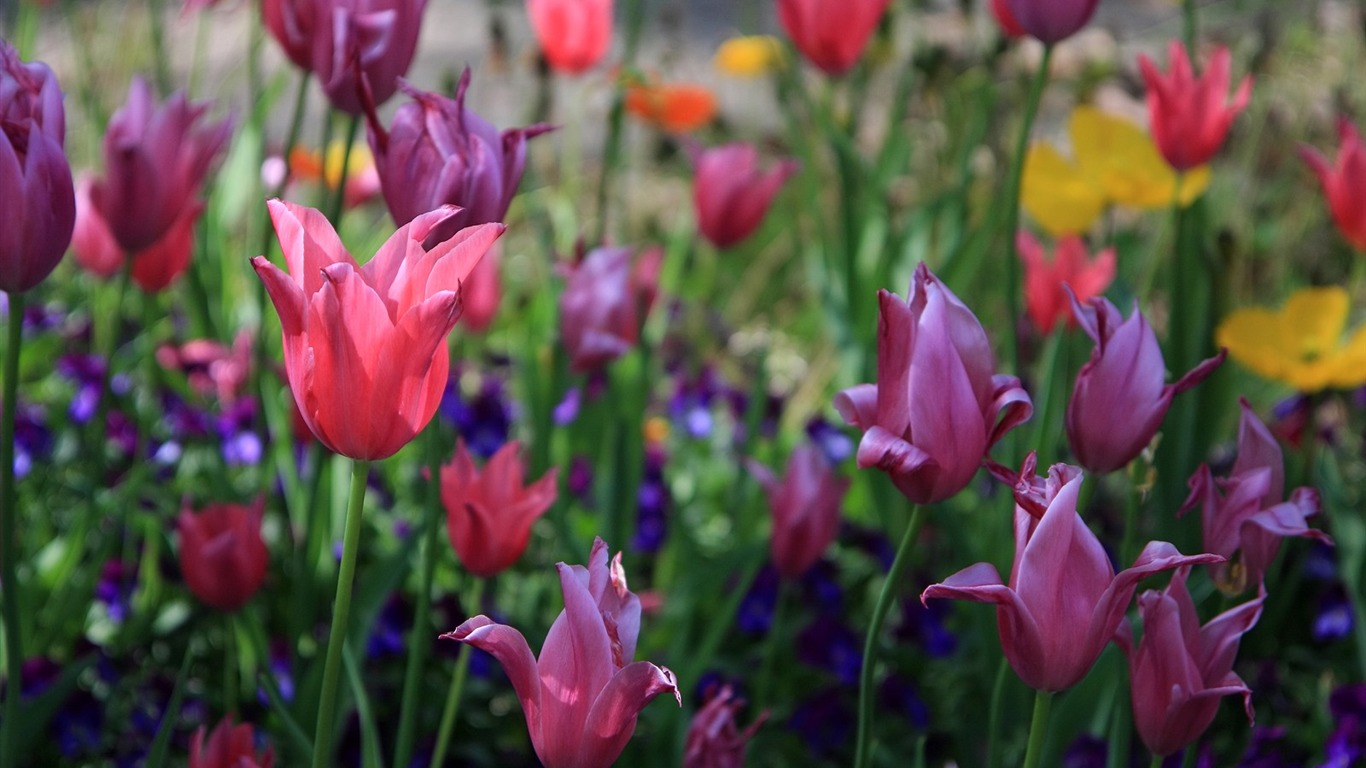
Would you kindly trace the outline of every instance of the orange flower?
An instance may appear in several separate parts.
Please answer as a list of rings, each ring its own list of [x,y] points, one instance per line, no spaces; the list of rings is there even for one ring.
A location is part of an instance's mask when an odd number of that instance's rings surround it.
[[[710,90],[698,84],[637,82],[628,85],[625,96],[625,107],[627,111],[645,121],[672,133],[689,133],[710,123],[715,116],[717,109],[715,96]]]

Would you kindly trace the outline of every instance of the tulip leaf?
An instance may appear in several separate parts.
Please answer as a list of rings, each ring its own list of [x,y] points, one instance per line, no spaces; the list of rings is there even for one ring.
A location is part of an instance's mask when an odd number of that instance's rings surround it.
[[[165,763],[171,736],[181,710],[181,703],[185,693],[185,688],[194,654],[192,646],[186,649],[172,694],[163,713],[158,731],[148,754],[146,768],[160,768]]]

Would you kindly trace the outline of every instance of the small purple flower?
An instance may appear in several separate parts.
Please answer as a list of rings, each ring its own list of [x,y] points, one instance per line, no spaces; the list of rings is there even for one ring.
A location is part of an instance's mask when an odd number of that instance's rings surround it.
[[[645,464],[640,485],[637,492],[637,527],[631,546],[634,551],[654,553],[660,550],[668,534],[667,520],[671,504],[670,494],[664,475],[664,467],[667,457],[661,446],[651,445],[646,448]]]
[[[778,594],[780,579],[778,572],[772,565],[765,565],[758,573],[748,591],[742,600],[737,612],[736,623],[740,630],[745,633],[755,635],[767,633],[772,623],[772,618]]]
[[[1083,733],[1076,738],[1063,754],[1061,768],[1106,768],[1108,757],[1108,744],[1105,740],[1087,733]]]
[[[484,459],[491,457],[509,438],[513,415],[501,380],[491,375],[484,378],[478,393],[466,402],[460,390],[458,373],[453,372],[440,407],[442,415],[454,424],[458,435],[464,439],[470,452]]]
[[[824,690],[800,703],[788,721],[788,728],[797,732],[806,743],[811,752],[823,758],[834,757],[846,749],[852,735],[854,723],[853,713],[839,687]]]
[[[943,658],[953,654],[957,645],[957,638],[946,627],[945,620],[952,607],[949,603],[938,601],[926,604],[913,597],[909,597],[901,602],[903,620],[896,632],[898,640],[919,643],[931,658]]]
[[[590,499],[593,485],[593,469],[590,461],[585,456],[576,456],[571,459],[567,482],[567,487],[571,494],[585,502]]]
[[[14,471],[16,478],[23,478],[31,472],[35,465],[46,460],[51,453],[53,440],[51,432],[46,425],[45,413],[40,406],[20,403],[16,409]]]
[[[367,646],[367,656],[373,658],[400,655],[406,650],[406,634],[412,623],[412,608],[398,593],[394,593],[386,602],[376,618]]]
[[[1249,746],[1238,764],[1238,768],[1294,768],[1305,765],[1307,761],[1297,754],[1289,750],[1293,749],[1286,743],[1287,728],[1282,727],[1254,726]]]
[[[254,466],[260,463],[264,455],[264,447],[259,436],[253,428],[256,411],[255,401],[249,398],[240,398],[225,407],[216,420],[216,428],[220,443],[221,456],[229,466]]]
[[[931,721],[929,709],[913,683],[905,677],[893,674],[887,677],[879,687],[877,693],[877,701],[882,710],[902,714],[916,729],[925,730]]]
[[[295,688],[293,676],[289,664],[290,655],[288,641],[276,640],[271,643],[269,654],[269,673],[274,679],[279,691],[280,697],[286,702],[292,702],[295,694]],[[258,689],[258,700],[263,706],[269,704],[269,699],[263,687]]]
[[[805,604],[811,605],[826,613],[837,614],[841,612],[844,606],[844,591],[837,578],[839,569],[828,560],[819,560],[801,576],[801,585]]]
[[[813,667],[830,672],[842,683],[849,686],[857,685],[862,664],[862,653],[863,637],[835,618],[828,616],[819,616],[798,634],[796,645],[796,655],[798,660]]]
[[[104,707],[89,692],[79,691],[66,701],[53,718],[50,731],[61,754],[68,759],[75,759],[93,754],[101,746],[104,726]]]
[[[1354,625],[1354,614],[1351,603],[1342,587],[1335,585],[1319,597],[1318,610],[1312,625],[1312,636],[1317,642],[1328,643],[1343,640],[1351,635]]]
[[[101,569],[101,575],[95,590],[95,599],[105,605],[108,617],[114,624],[122,623],[128,616],[130,609],[130,601],[134,590],[137,568],[120,560],[112,559],[106,561]]]
[[[669,403],[669,412],[672,419],[681,425],[688,436],[695,439],[702,439],[711,435],[714,425],[714,419],[711,408],[713,402],[721,391],[720,384],[714,371],[709,367],[704,367],[694,378],[680,377],[676,385],[674,394]]]
[[[828,461],[833,465],[838,465],[850,457],[854,450],[854,442],[845,431],[823,417],[817,416],[808,421],[806,428],[806,432],[811,441],[819,447]]]
[[[553,408],[552,418],[555,425],[563,427],[573,423],[577,418],[581,410],[582,390],[578,387],[571,387],[566,391],[562,400]]]

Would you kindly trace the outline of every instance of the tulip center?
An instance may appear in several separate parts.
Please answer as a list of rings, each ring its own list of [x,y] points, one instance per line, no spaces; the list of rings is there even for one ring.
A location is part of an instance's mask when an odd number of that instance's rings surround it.
[[[13,148],[16,154],[21,168],[24,166],[28,147],[31,123],[27,121],[0,120],[0,129],[4,134],[9,143]]]

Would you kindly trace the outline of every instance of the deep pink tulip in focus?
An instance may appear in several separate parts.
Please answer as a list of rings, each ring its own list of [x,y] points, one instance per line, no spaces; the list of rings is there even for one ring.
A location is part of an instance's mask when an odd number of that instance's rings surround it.
[[[1085,26],[1095,12],[1099,0],[1006,0],[1011,15],[1026,33],[1047,44],[1057,43],[1071,36]]]
[[[566,74],[580,74],[594,67],[605,55],[611,43],[613,20],[613,0],[527,0],[526,7],[530,22],[546,60],[553,69]]]
[[[638,341],[640,325],[657,289],[657,273],[652,265],[660,256],[655,250],[646,251],[633,270],[631,249],[615,247],[602,247],[589,251],[577,265],[568,268],[566,287],[560,297],[559,310],[562,340],[569,354],[572,369],[582,372],[597,368],[625,354]]]
[[[1008,586],[1002,583],[995,567],[989,563],[975,564],[926,589],[921,599],[948,598],[996,604],[999,636],[1006,658],[1020,679],[1036,690],[1056,692],[1072,687],[1086,675],[1121,624],[1138,582],[1147,576],[1188,564],[1218,561],[1215,555],[1184,556],[1167,542],[1149,542],[1131,568],[1116,574],[1102,545],[1077,513],[1078,494],[1082,480],[1081,469],[1060,464],[1052,467],[1044,483],[1032,482],[1034,455],[1026,462],[1021,487],[1017,487],[1014,520],[1016,551]]]
[[[767,712],[761,715],[745,729],[741,730],[736,723],[736,717],[745,702],[735,696],[730,686],[726,685],[715,692],[697,712],[691,722],[686,740],[683,762],[683,768],[743,768],[749,742],[767,717]]]
[[[777,9],[780,24],[806,59],[829,75],[838,76],[850,70],[861,56],[871,36],[890,3],[890,0],[778,0]]]
[[[149,248],[167,234],[189,206],[193,205],[211,166],[231,136],[231,119],[214,124],[200,124],[208,108],[208,103],[190,104],[179,91],[159,107],[155,104],[151,87],[140,75],[132,81],[127,102],[111,118],[103,140],[105,175],[94,182],[89,196],[118,244],[128,254]]]
[[[1020,38],[1028,33],[1015,17],[1010,7],[1010,0],[990,0],[990,9],[993,16],[1005,35],[1009,38]]]
[[[1169,46],[1169,71],[1165,76],[1147,55],[1139,55],[1139,66],[1147,88],[1147,103],[1152,134],[1161,152],[1169,164],[1178,171],[1188,171],[1206,163],[1221,149],[1233,120],[1249,103],[1252,81],[1250,76],[1243,79],[1230,100],[1231,57],[1227,47],[1217,47],[1203,75],[1196,77],[1187,51],[1180,41],[1172,41]]]
[[[516,441],[505,442],[481,470],[477,469],[462,439],[451,461],[440,469],[440,493],[446,516],[449,538],[463,566],[478,577],[491,577],[511,566],[524,552],[534,523],[553,503],[557,494],[556,471],[553,467],[545,476],[530,485],[523,484],[524,466],[519,454],[520,446]]]
[[[177,518],[177,528],[180,539],[179,561],[185,581],[192,594],[205,604],[220,611],[233,612],[244,606],[259,589],[267,576],[268,552],[261,534],[263,502],[259,501],[251,506],[236,504],[213,504],[197,512],[185,506]]]
[[[1302,157],[1311,167],[1320,181],[1333,218],[1340,231],[1357,250],[1366,251],[1366,146],[1355,126],[1344,117],[1338,119],[1339,147],[1335,161],[1331,163],[1319,152],[1304,145],[1300,151]]]
[[[1115,276],[1115,253],[1113,248],[1107,248],[1090,257],[1082,240],[1073,234],[1058,240],[1054,256],[1050,262],[1046,256],[1042,245],[1028,232],[1021,230],[1017,235],[1017,251],[1025,269],[1024,287],[1027,313],[1036,330],[1045,335],[1052,333],[1060,320],[1065,321],[1069,328],[1075,325],[1071,302],[1064,285],[1070,286],[1078,301],[1084,302],[1103,293]]]
[[[549,629],[538,660],[519,631],[479,614],[443,637],[484,650],[499,660],[522,704],[533,748],[545,768],[607,768],[615,762],[634,731],[637,715],[654,697],[669,691],[682,704],[674,673],[645,661],[633,662],[640,625],[641,601],[628,588],[619,553],[609,565],[607,546],[601,539],[595,539],[588,567],[557,564],[565,607]]]
[[[296,405],[313,434],[332,451],[361,461],[387,458],[405,445],[429,422],[438,407],[448,378],[449,352],[446,339],[460,315],[460,285],[504,228],[500,223],[466,228],[428,250],[422,246],[431,231],[453,212],[448,208],[427,213],[398,229],[362,268],[345,249],[329,221],[315,209],[273,200],[268,205],[288,268],[288,275],[262,256],[251,259],[278,312],[283,329],[286,372]]]
[[[1128,320],[1124,320],[1116,307],[1103,297],[1095,297],[1085,307],[1073,300],[1076,319],[1096,343],[1089,361],[1079,371],[1066,415],[1066,430],[1072,451],[1080,464],[1092,473],[1102,474],[1122,468],[1140,454],[1157,432],[1175,396],[1199,384],[1225,360],[1226,350],[1202,362],[1171,385],[1165,385],[1165,363],[1156,336],[1136,306]]]
[[[43,63],[23,63],[16,50],[0,38],[0,197],[4,211],[0,216],[0,290],[7,292],[28,291],[46,278],[59,263],[71,239],[75,218],[75,195],[70,166],[64,150],[65,119],[61,93],[54,73]]]
[[[1331,543],[1331,538],[1321,531],[1309,528],[1306,521],[1320,511],[1320,500],[1316,490],[1309,487],[1296,488],[1285,500],[1284,462],[1281,449],[1275,438],[1244,399],[1239,427],[1237,457],[1227,478],[1215,479],[1208,465],[1202,465],[1190,481],[1191,493],[1182,509],[1182,513],[1198,505],[1202,508],[1203,543],[1206,550],[1226,557],[1228,562],[1213,567],[1213,578],[1216,585],[1227,594],[1237,594],[1254,585],[1261,585],[1266,570],[1275,558],[1283,537],[1313,538]]]
[[[727,248],[748,238],[760,225],[778,191],[799,166],[794,160],[784,160],[766,172],[759,170],[758,150],[750,144],[733,143],[694,153],[694,177],[693,196],[698,226],[703,235],[717,248]]]
[[[783,476],[779,479],[769,469],[754,461],[748,461],[746,465],[750,472],[765,489],[773,519],[773,532],[770,544],[771,557],[778,571],[786,578],[797,580],[819,560],[838,533],[841,517],[841,504],[851,482],[837,475],[818,447],[804,443],[792,452]]]
[[[973,313],[921,263],[915,270],[907,303],[888,291],[879,291],[880,312],[878,328],[878,382],[849,388],[836,396],[835,405],[845,421],[865,431],[856,454],[860,468],[876,467],[888,473],[899,490],[913,503],[931,503],[951,497],[968,484],[991,448],[1005,433],[1032,415],[1032,403],[1016,377],[994,374],[995,362],[986,333]]]
[[[1261,614],[1265,593],[1250,601],[1226,610],[1201,627],[1194,603],[1186,587],[1189,567],[1178,568],[1165,591],[1146,591],[1138,598],[1144,633],[1135,649],[1123,625],[1117,638],[1129,658],[1134,724],[1145,746],[1155,755],[1164,756],[1177,752],[1198,739],[1213,722],[1222,696],[1241,695],[1249,722],[1253,719],[1250,689],[1232,669],[1242,636],[1253,628]]]
[[[233,725],[230,719],[224,718],[205,739],[205,726],[198,728],[191,739],[188,768],[272,768],[274,764],[274,750],[269,748],[259,755],[256,750],[253,727],[248,724]]]

